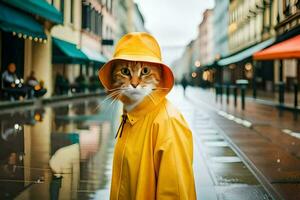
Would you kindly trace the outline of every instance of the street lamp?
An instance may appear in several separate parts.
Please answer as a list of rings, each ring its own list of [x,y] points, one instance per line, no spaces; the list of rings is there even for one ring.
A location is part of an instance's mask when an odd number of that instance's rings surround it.
[[[194,64],[197,68],[201,66],[201,62],[198,60],[196,60]]]
[[[193,77],[191,78],[196,78],[197,77],[197,73],[196,72],[192,72],[191,76]]]

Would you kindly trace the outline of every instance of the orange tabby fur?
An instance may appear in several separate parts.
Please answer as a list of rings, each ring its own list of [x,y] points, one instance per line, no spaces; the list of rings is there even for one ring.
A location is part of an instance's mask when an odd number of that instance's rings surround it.
[[[113,63],[112,80],[113,89],[111,93],[114,97],[119,99],[123,102],[125,106],[127,105],[134,104],[141,101],[145,96],[149,95],[152,91],[161,86],[161,70],[158,66],[158,64],[144,62],[126,61],[120,60]]]

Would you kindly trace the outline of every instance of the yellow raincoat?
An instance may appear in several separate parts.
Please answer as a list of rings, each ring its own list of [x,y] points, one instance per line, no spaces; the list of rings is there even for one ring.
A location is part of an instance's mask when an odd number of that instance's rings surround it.
[[[193,171],[192,165],[193,159],[193,145],[192,134],[185,120],[181,114],[165,97],[172,87],[174,82],[172,73],[167,66],[162,64],[165,82],[165,87],[170,88],[166,91],[157,90],[151,93],[151,98],[147,96],[140,104],[131,111],[123,114],[123,118],[115,146],[111,187],[110,196],[110,200],[166,200],[170,199],[175,200],[192,200],[196,199]],[[143,60],[140,56],[140,52],[133,52],[143,49],[143,44],[148,44],[147,49],[153,40],[147,33],[134,33],[124,42],[125,46],[118,44],[114,54],[115,59],[134,60]],[[99,73],[99,77],[105,88],[110,89],[109,70],[112,60],[101,69]],[[137,46],[141,48],[132,48],[131,55],[125,55],[124,58],[117,56],[123,48],[128,52],[128,44],[134,47]],[[148,62],[160,63],[160,61],[150,60],[147,56]],[[148,54],[154,53],[153,48]],[[149,40],[145,42],[145,37],[148,37]],[[138,54],[138,58],[133,56]]]

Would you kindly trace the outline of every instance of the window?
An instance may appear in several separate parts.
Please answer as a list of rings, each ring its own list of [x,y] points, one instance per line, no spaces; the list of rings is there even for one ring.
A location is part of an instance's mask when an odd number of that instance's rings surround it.
[[[82,29],[88,29],[88,17],[89,13],[88,11],[89,5],[84,3],[82,3]]]
[[[95,32],[95,14],[96,14],[94,9],[91,9],[91,16],[90,14],[91,18],[90,25],[90,30],[93,32]]]
[[[112,14],[113,10],[113,0],[110,0],[110,11]]]
[[[289,16],[291,14],[290,10],[291,12],[290,0],[283,0],[283,12],[285,16]]]
[[[97,36],[98,34],[98,20],[99,14],[96,10],[95,12],[94,17],[94,24],[95,22],[94,27],[94,31],[93,31]]]
[[[74,4],[73,0],[71,0],[70,3],[70,23],[73,23],[74,21]]]
[[[60,0],[60,11],[62,14],[63,20],[64,18],[64,0]]]
[[[103,16],[101,13],[100,17],[99,28],[99,34],[102,38],[103,34]]]

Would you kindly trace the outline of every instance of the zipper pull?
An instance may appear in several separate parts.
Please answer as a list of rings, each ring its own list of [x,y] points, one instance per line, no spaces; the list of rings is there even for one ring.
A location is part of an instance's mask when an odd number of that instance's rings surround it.
[[[121,138],[124,126],[126,122],[127,116],[128,115],[123,114],[122,117],[122,121],[115,136],[115,140],[116,139],[120,130],[121,130],[120,136],[119,137]]]

